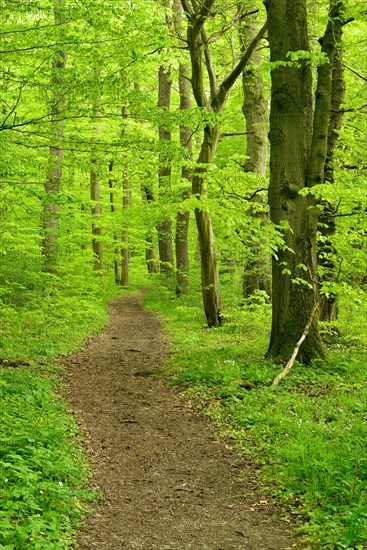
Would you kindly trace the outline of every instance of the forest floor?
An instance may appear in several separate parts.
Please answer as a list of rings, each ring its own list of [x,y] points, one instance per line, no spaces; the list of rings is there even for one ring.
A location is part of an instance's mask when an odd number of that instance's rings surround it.
[[[228,443],[217,436],[211,422],[180,396],[179,388],[168,385],[166,378],[157,375],[169,353],[168,344],[160,330],[159,320],[141,307],[141,295],[116,298],[110,305],[110,323],[103,333],[88,341],[83,349],[63,359],[67,382],[66,397],[84,431],[88,453],[92,456],[93,483],[105,498],[93,507],[93,513],[86,518],[78,543],[79,550],[281,550],[301,548],[299,540],[281,518],[283,510],[269,502],[263,489],[258,489],[256,467],[238,454]]]

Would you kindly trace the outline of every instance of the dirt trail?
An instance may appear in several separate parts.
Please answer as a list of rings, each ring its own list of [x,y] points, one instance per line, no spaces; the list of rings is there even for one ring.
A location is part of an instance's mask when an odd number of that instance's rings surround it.
[[[64,359],[68,374],[67,399],[85,430],[94,464],[94,482],[102,491],[107,501],[96,506],[94,515],[88,517],[77,548],[84,550],[281,550],[299,548],[296,538],[287,532],[286,524],[277,519],[278,510],[268,505],[262,496],[256,495],[251,478],[251,470],[243,459],[216,438],[209,421],[195,413],[180,397],[177,389],[168,387],[166,382],[148,374],[161,366],[168,350],[157,319],[140,307],[140,296],[126,296],[113,301],[110,307],[110,324],[102,334],[87,343],[84,349]]]

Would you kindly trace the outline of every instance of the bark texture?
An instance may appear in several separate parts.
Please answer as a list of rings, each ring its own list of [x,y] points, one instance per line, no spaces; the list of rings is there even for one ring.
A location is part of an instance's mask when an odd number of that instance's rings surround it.
[[[64,76],[67,60],[66,53],[60,49],[55,54],[52,64],[52,73],[51,82],[52,94],[51,117],[51,143],[49,149],[49,155],[45,185],[45,201],[43,207],[42,223],[43,227],[43,236],[42,251],[44,258],[44,271],[54,273],[57,271],[59,221],[58,215],[59,209],[59,204],[58,200],[61,186],[63,165],[63,148],[62,144],[64,135],[64,122],[62,118],[62,113],[65,103]],[[62,25],[62,15],[60,9],[62,6],[62,0],[55,0],[54,9],[54,21],[56,26]]]
[[[188,245],[189,221],[190,215],[188,210],[184,212],[178,212],[176,219],[175,250],[176,250],[176,291],[177,295],[189,293],[189,256]],[[190,90],[188,76],[189,70],[187,64],[180,64],[179,73],[180,109],[184,111],[191,108]],[[180,141],[181,145],[187,152],[188,159],[192,159],[192,152],[191,131],[186,125],[180,125]],[[182,168],[182,180],[190,184],[192,176],[191,171],[184,165]],[[182,195],[183,200],[187,199],[190,195],[190,191],[188,188]]]
[[[172,234],[172,223],[170,217],[166,217],[161,220],[157,226],[160,267],[160,272],[168,275],[172,275],[173,257]],[[161,124],[159,128],[159,138],[161,146],[161,152],[159,158],[159,194],[162,199],[168,196],[170,191],[171,163],[169,156],[168,146],[171,141],[171,133],[165,124]],[[158,106],[167,112],[170,108],[171,88],[171,70],[162,66],[159,69],[159,75]]]
[[[103,260],[102,228],[101,223],[102,210],[100,200],[100,190],[99,167],[99,163],[97,151],[94,149],[92,152],[90,172],[90,197],[93,202],[93,205],[91,210],[92,218],[92,240],[93,262],[93,269],[101,274],[104,267]],[[99,106],[100,98],[97,98],[93,110],[96,121],[100,116]]]
[[[245,117],[247,134],[246,155],[244,166],[245,172],[252,172],[265,177],[266,172],[268,145],[268,99],[265,94],[263,78],[260,69],[262,58],[260,51],[255,51],[250,62],[246,67],[242,75],[243,101],[242,111]],[[270,295],[270,258],[264,257],[263,251],[264,245],[262,240],[257,243],[252,243],[252,248],[244,266],[243,279],[242,277],[243,296],[247,297],[257,290],[264,290]],[[258,26],[256,21],[245,21],[240,28],[240,36],[242,51],[245,51],[258,32]],[[249,215],[262,219],[266,219],[266,215],[250,208]],[[262,202],[266,199],[258,196],[252,200]]]
[[[317,210],[312,203],[311,197],[298,194],[307,184],[308,161],[311,153],[312,129],[312,87],[311,70],[306,63],[300,62],[298,66],[279,66],[272,70],[272,89],[270,123],[271,165],[269,200],[271,220],[278,225],[285,224],[284,236],[285,246],[273,257],[272,266],[273,283],[272,294],[273,311],[271,337],[267,354],[277,361],[288,361],[296,343],[301,336],[318,298],[316,241],[317,219]],[[288,51],[309,50],[307,24],[306,0],[281,0],[274,2],[269,0],[265,2],[268,14],[269,40],[272,62],[287,61]],[[312,320],[308,334],[300,352],[301,359],[307,363],[316,358],[325,358],[325,353],[318,330],[316,314]]]
[[[324,181],[331,184],[334,184],[334,155],[340,131],[342,125],[343,115],[342,105],[345,99],[345,83],[342,52],[342,24],[343,20],[341,17],[336,23],[333,28],[335,43],[335,49],[333,55],[329,56],[332,67],[331,98],[326,157],[324,173]],[[324,268],[325,272],[320,281],[332,281],[334,277],[335,266],[333,258],[335,251],[332,238],[336,231],[335,217],[336,209],[334,205],[325,201],[322,204],[322,210],[320,216],[320,220],[319,231],[323,238],[319,245],[318,253],[320,266]],[[334,293],[327,296],[321,296],[320,315],[320,321],[331,322],[337,320],[338,314],[337,297]]]
[[[120,284],[119,267],[119,252],[118,235],[115,227],[113,231],[114,253],[114,278],[116,284]],[[113,217],[114,217],[116,209],[115,208],[115,199],[113,174],[114,162],[110,160],[109,167],[109,179],[108,184],[109,182],[110,198],[110,210]]]
[[[122,230],[122,241],[121,254],[122,258],[121,269],[121,276],[120,283],[122,287],[129,287],[129,275],[130,253],[128,226],[126,218],[129,207],[130,209],[131,197],[131,192],[128,169],[127,160],[125,158],[125,172],[123,176],[122,188],[123,192],[122,206],[123,210],[123,214],[124,218]]]
[[[191,63],[191,82],[193,94],[198,107],[203,108],[217,115],[222,111],[230,90],[250,60],[260,41],[265,36],[266,26],[262,28],[225,79],[219,85],[210,50],[210,44],[221,37],[225,30],[208,39],[205,30],[205,23],[208,17],[213,17],[213,10],[216,0],[207,0],[200,2],[185,0],[181,0],[182,6],[188,20],[187,39]],[[213,160],[216,153],[220,131],[219,122],[205,126],[203,139],[192,181],[192,193],[199,201],[198,206],[195,210],[195,216],[198,234],[201,263],[201,279],[204,308],[208,326],[213,327],[220,326],[222,321],[216,248],[211,218],[209,213],[203,207],[207,191],[205,182],[207,167]],[[239,19],[245,7],[241,4],[232,20],[233,24]],[[210,92],[208,98],[205,87],[208,80]]]
[[[188,245],[189,223],[190,216],[189,211],[178,211],[176,219],[175,246],[176,260],[176,295],[189,294],[189,256]],[[179,68],[179,80],[180,110],[185,111],[191,108],[190,86],[189,79],[189,68],[187,63],[180,63]],[[187,160],[192,160],[192,150],[191,129],[182,123],[180,126],[180,143],[183,149],[186,153]],[[175,24],[175,30],[181,41],[184,36],[183,28],[182,7],[179,0],[175,0],[174,4]],[[188,189],[183,192],[182,197],[183,200],[189,198],[190,194],[189,186],[191,182],[192,173],[187,167],[184,162],[181,174],[183,182],[187,182]]]
[[[155,251],[154,244],[153,236],[150,232],[146,238],[146,260],[148,273],[157,273],[158,269]],[[146,200],[148,204],[154,201],[154,196],[153,192],[152,187],[148,185],[144,185],[143,190],[144,195]]]

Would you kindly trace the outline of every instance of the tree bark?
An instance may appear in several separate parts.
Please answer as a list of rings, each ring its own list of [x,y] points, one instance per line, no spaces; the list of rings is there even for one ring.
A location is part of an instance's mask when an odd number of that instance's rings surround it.
[[[100,190],[99,167],[98,155],[95,149],[92,152],[90,174],[90,197],[94,204],[91,209],[92,219],[92,240],[93,262],[93,269],[101,274],[104,268],[103,259],[102,229],[101,224],[101,220],[102,210],[100,200]],[[94,106],[94,116],[97,121],[100,116],[99,105],[100,98],[97,98]]]
[[[152,274],[158,272],[157,262],[156,257],[154,245],[153,237],[150,233],[146,238],[146,260],[148,273]],[[154,197],[152,188],[147,185],[143,185],[143,192],[146,200],[148,204],[154,201]]]
[[[114,276],[116,284],[120,284],[119,267],[119,252],[118,235],[115,227],[113,231],[114,253]],[[111,160],[109,164],[109,181],[108,181],[110,192],[110,210],[113,217],[114,217],[115,209],[114,184],[113,175],[114,161]]]
[[[64,74],[66,66],[67,58],[65,51],[59,50],[55,54],[52,64],[52,76],[51,80],[52,94],[51,119],[51,143],[49,149],[49,157],[45,185],[44,187],[46,196],[43,208],[42,222],[43,226],[43,236],[42,251],[44,258],[44,271],[54,273],[58,272],[57,271],[59,220],[58,214],[59,210],[59,197],[61,185],[63,165],[63,149],[62,145],[64,134],[64,122],[62,118],[62,111],[65,105]],[[62,24],[62,16],[60,10],[63,0],[55,0],[54,11],[54,21],[57,26]]]
[[[122,257],[121,272],[121,278],[120,282],[121,286],[127,288],[129,285],[129,275],[130,253],[129,241],[128,226],[125,218],[123,223],[122,234],[122,244],[121,253]],[[131,199],[131,192],[129,179],[127,159],[125,159],[125,172],[123,176],[122,188],[123,192],[123,199],[122,201],[123,213],[126,217],[127,212],[130,207]]]
[[[177,296],[189,293],[189,259],[188,244],[189,222],[190,215],[189,211],[181,212],[179,211],[176,218],[175,248],[176,256],[176,292]],[[188,64],[180,63],[179,68],[179,80],[180,110],[185,111],[191,108],[190,86],[189,79],[189,69]],[[182,147],[187,154],[187,160],[192,160],[192,149],[191,130],[186,125],[180,124],[180,142]],[[183,38],[182,19],[182,7],[179,0],[175,0],[174,4],[175,20],[175,30],[181,40]],[[191,182],[192,173],[186,167],[184,161],[181,174],[183,182]],[[182,195],[183,200],[189,198],[190,194],[189,187]]]
[[[157,224],[160,267],[160,272],[168,275],[172,275],[173,259],[172,234],[172,223],[170,218],[166,217]],[[159,156],[159,192],[160,198],[164,200],[169,195],[170,185],[171,170],[169,154],[167,147],[171,140],[171,131],[164,125],[160,125],[159,130],[159,138],[162,150]],[[171,70],[161,66],[159,69],[159,78],[158,107],[168,111],[170,108],[171,86]]]
[[[257,50],[253,55],[251,61],[246,67],[242,75],[243,101],[242,111],[245,117],[247,135],[246,158],[244,165],[244,172],[251,172],[265,176],[268,150],[268,100],[265,94],[263,78],[259,69],[262,61],[262,54]],[[265,257],[263,251],[265,243],[259,239],[259,243],[252,243],[250,254],[245,263],[242,280],[243,296],[247,297],[257,290],[265,290],[270,296],[270,257]],[[258,32],[258,24],[254,22],[244,23],[240,28],[241,50],[245,51]],[[249,209],[249,215],[265,220],[266,214]],[[264,197],[255,196],[254,202],[264,202]]]
[[[124,155],[123,161],[124,165],[124,171],[122,181],[122,190],[123,194],[122,201],[122,209],[124,218],[122,227],[121,252],[121,273],[120,282],[121,286],[127,288],[129,284],[130,247],[129,244],[129,230],[127,220],[127,213],[130,207],[131,199],[131,193],[129,175],[128,156]],[[126,123],[128,119],[128,111],[125,105],[122,110],[122,116]]]
[[[221,315],[221,301],[219,289],[219,282],[217,264],[217,257],[214,234],[210,215],[203,207],[203,203],[195,209],[195,218],[198,231],[198,236],[201,264],[201,281],[204,309],[208,326],[213,327],[220,326],[222,322]],[[197,197],[200,202],[205,197],[206,193],[205,180],[206,166],[212,162],[216,152],[220,133],[220,127],[216,125],[212,127],[206,126],[204,133],[204,137],[197,163],[199,166],[195,171],[192,180],[192,194]]]
[[[276,361],[288,361],[296,343],[301,336],[318,298],[316,241],[317,221],[317,211],[310,196],[303,196],[298,193],[306,187],[308,161],[311,154],[312,128],[312,81],[310,67],[302,61],[298,66],[279,66],[271,72],[272,88],[270,120],[271,166],[269,193],[270,216],[273,224],[286,226],[284,233],[284,247],[278,250],[272,261],[272,326],[268,354]],[[268,14],[269,40],[272,62],[287,61],[288,51],[309,50],[307,22],[306,0],[282,0],[278,2],[266,0],[265,4]],[[314,358],[325,358],[325,351],[318,331],[317,314],[312,319],[309,332],[300,352],[301,359],[307,364]]]
[[[188,21],[187,34],[187,42],[190,54],[191,66],[191,83],[194,97],[198,107],[203,108],[217,115],[222,111],[230,90],[246,66],[260,41],[264,37],[266,30],[266,24],[262,28],[241,57],[237,64],[219,85],[209,49],[210,42],[206,36],[204,25],[208,17],[212,15],[212,9],[216,0],[207,0],[200,2],[185,0],[180,0]],[[203,139],[192,181],[192,193],[196,196],[200,203],[195,210],[195,216],[197,228],[201,261],[201,279],[204,308],[208,326],[213,327],[220,326],[222,321],[216,248],[211,218],[208,212],[204,210],[202,205],[206,195],[205,177],[208,165],[212,162],[216,153],[220,131],[219,123],[205,126]],[[208,99],[206,91],[206,77],[210,87],[210,94]],[[204,79],[204,66],[205,65],[206,76]],[[242,4],[238,16],[243,8]]]
[[[331,184],[334,184],[334,166],[333,168],[334,155],[343,119],[343,111],[341,107],[345,99],[345,83],[342,53],[342,25],[336,25],[333,30],[335,39],[335,50],[331,60],[332,67],[331,98],[326,157],[324,173],[324,181]],[[321,278],[321,283],[325,281],[333,281],[335,268],[333,257],[336,252],[331,238],[336,234],[336,227],[334,215],[336,210],[333,204],[323,200],[320,217],[319,232],[323,238],[320,243],[318,253],[320,267],[324,267],[325,273]],[[323,295],[320,298],[320,320],[328,322],[336,321],[338,316],[337,296],[334,293],[327,296]]]

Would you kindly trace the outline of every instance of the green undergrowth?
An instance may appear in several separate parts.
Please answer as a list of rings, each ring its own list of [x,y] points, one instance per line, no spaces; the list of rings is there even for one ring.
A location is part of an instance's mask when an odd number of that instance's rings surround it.
[[[77,349],[87,337],[99,331],[107,322],[107,301],[116,294],[115,287],[97,279],[87,282],[80,276],[60,278],[42,273],[37,280],[26,279],[24,284],[2,282],[0,359],[0,550],[64,550],[73,546],[78,523],[88,504],[95,496],[88,488],[88,467],[75,420],[56,390],[60,383],[60,371],[53,361],[59,356]]]
[[[79,443],[77,426],[68,412],[65,404],[54,392],[54,385],[58,382],[48,375],[40,377],[39,366],[32,367],[8,367],[0,369],[1,428],[0,437],[0,549],[5,550],[67,549],[71,547],[76,526],[86,503],[93,495],[87,491],[88,468]]]
[[[269,306],[265,303],[251,303],[228,314],[228,322],[220,329],[206,329],[198,296],[176,300],[165,289],[156,289],[149,292],[145,300],[146,306],[161,315],[174,352],[166,366],[173,382],[181,384],[186,389],[186,395],[212,417],[223,434],[232,439],[241,452],[261,466],[262,479],[270,483],[275,497],[286,503],[294,516],[300,518],[301,530],[310,549],[348,549],[361,550],[367,547],[367,348],[360,341],[357,333],[329,336],[329,360],[327,364],[316,364],[306,367],[296,362],[291,372],[276,389],[270,384],[283,367],[262,359],[266,348],[270,318]],[[364,331],[363,315],[359,324]]]

